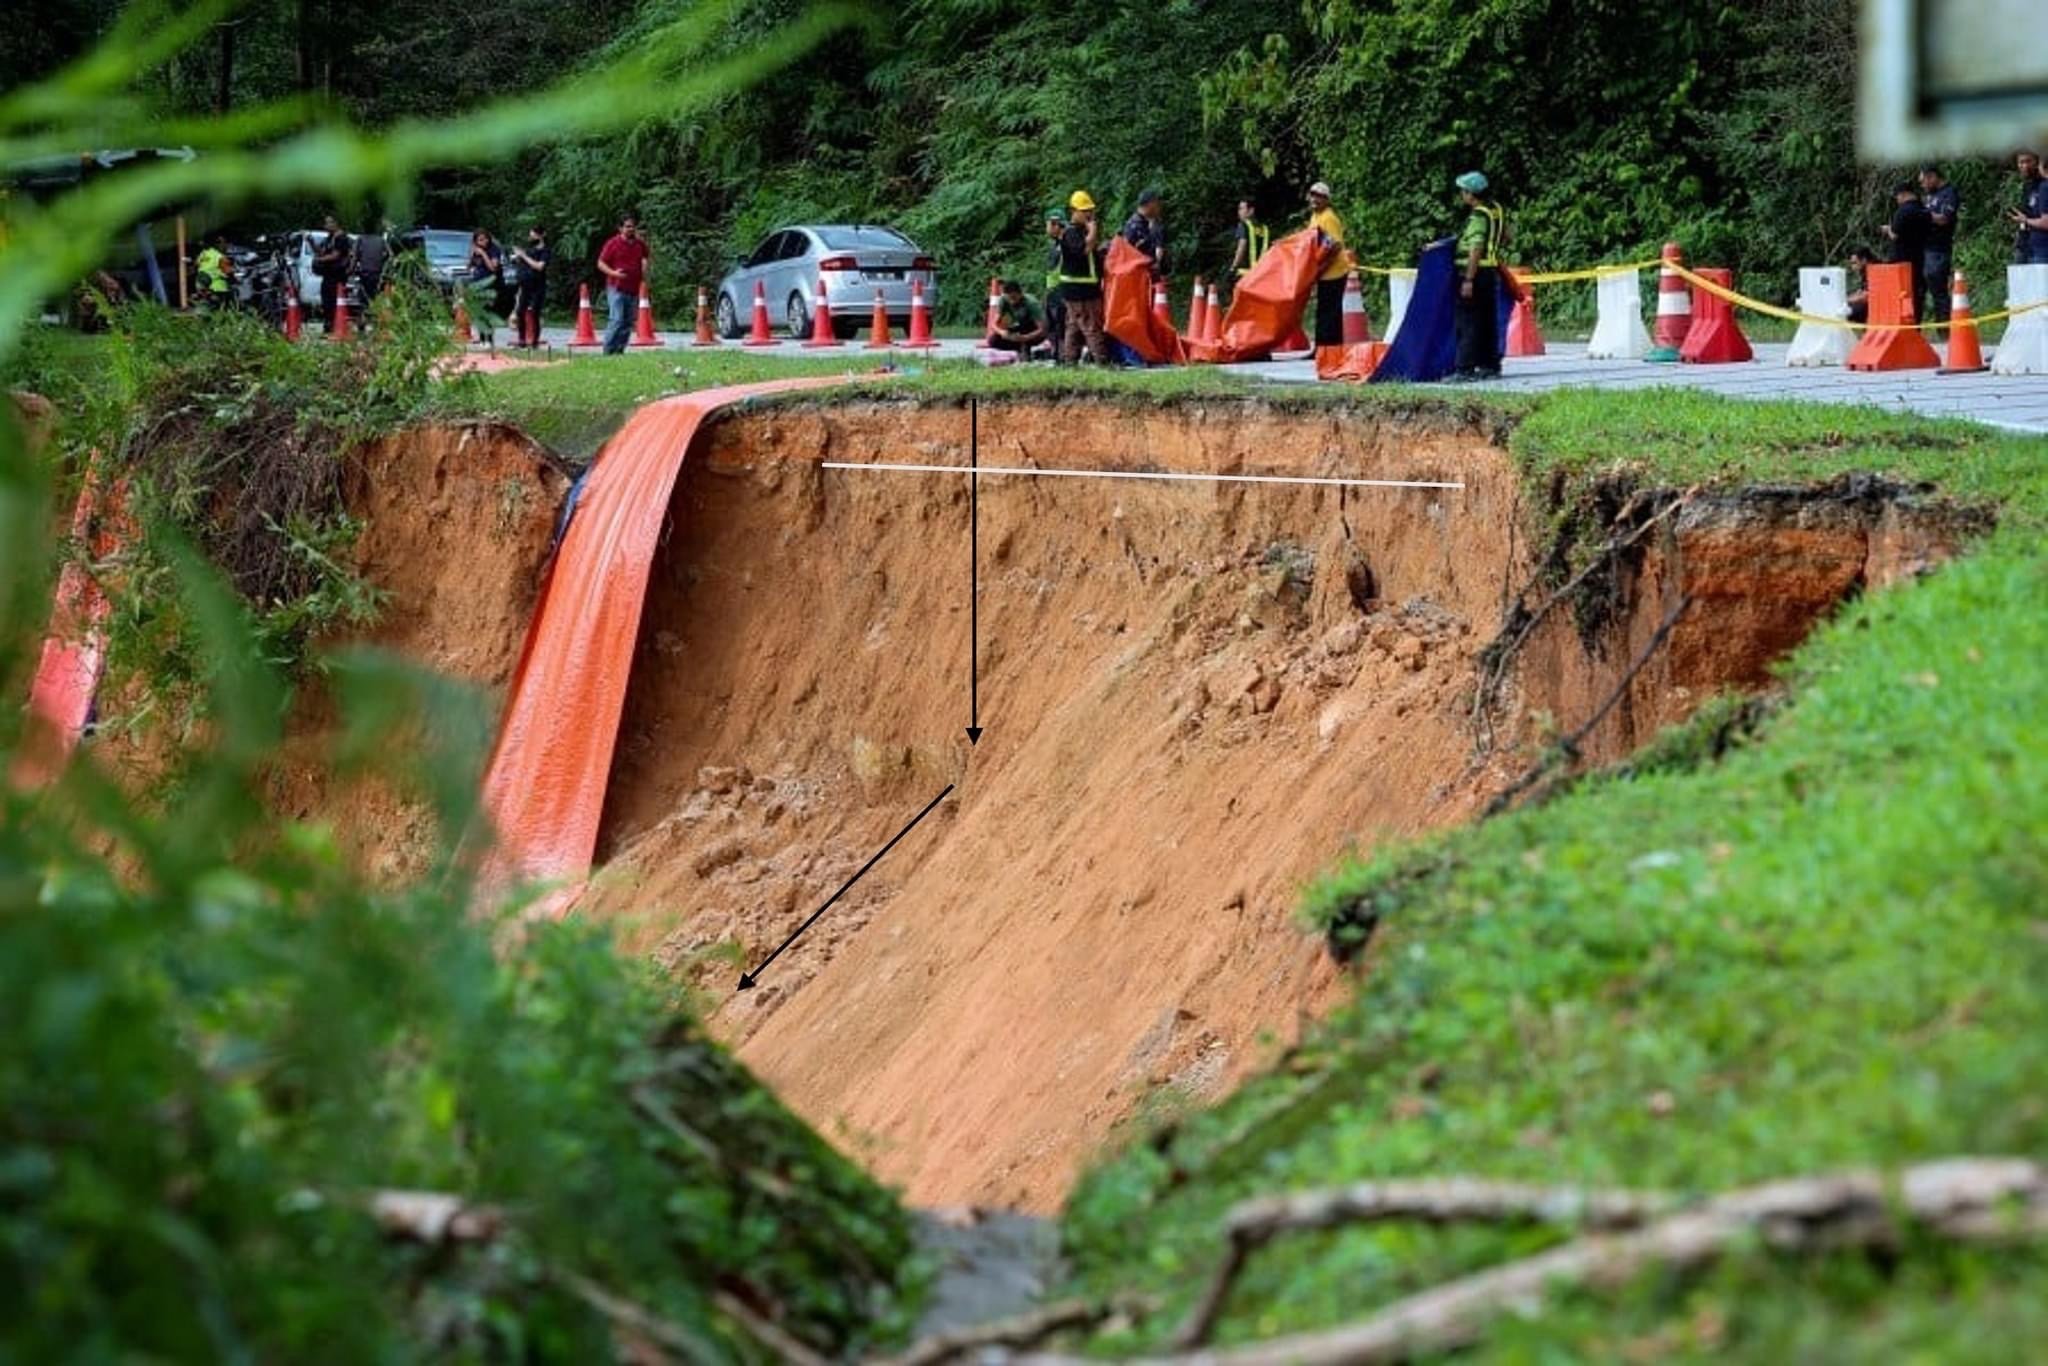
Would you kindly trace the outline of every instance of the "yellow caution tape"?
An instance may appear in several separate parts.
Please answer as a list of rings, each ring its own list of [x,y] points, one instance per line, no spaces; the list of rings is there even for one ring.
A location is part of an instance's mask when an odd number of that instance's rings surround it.
[[[1913,324],[1885,324],[1855,323],[1845,319],[1824,317],[1765,303],[1714,282],[1681,265],[1673,265],[1674,272],[1694,286],[1729,303],[1780,319],[1857,331],[1879,330],[1889,327],[1913,326],[1924,331],[1946,331],[1952,323],[1932,320]],[[2048,305],[2048,300],[1982,315],[1972,315],[1969,321],[1973,326],[2004,320]]]
[[[1540,285],[1599,278],[1614,275],[1634,273],[1659,265],[1657,258],[1644,261],[1602,265],[1572,271],[1527,273],[1514,271],[1515,279],[1526,285]]]

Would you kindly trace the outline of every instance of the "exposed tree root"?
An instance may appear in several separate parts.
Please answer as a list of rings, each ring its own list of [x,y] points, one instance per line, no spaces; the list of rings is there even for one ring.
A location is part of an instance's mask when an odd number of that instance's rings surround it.
[[[1782,1180],[1741,1189],[1653,1219],[1630,1231],[1596,1233],[1404,1299],[1360,1322],[1234,1348],[1146,1358],[1154,1366],[1373,1366],[1470,1345],[1502,1314],[1535,1306],[1560,1288],[1619,1288],[1650,1269],[1693,1271],[1754,1239],[1783,1254],[1898,1248],[1909,1230],[1963,1242],[2011,1242],[2048,1236],[2048,1167],[2022,1158],[1954,1158],[1907,1167],[1893,1177],[1861,1170]],[[1450,1182],[1391,1189],[1407,1197],[1405,1218],[1541,1218],[1550,1209],[1644,1216],[1652,1196],[1565,1190],[1543,1194],[1473,1182],[1462,1199],[1446,1194],[1467,1183]],[[1241,1206],[1231,1217],[1292,1227],[1325,1227],[1355,1218],[1387,1219],[1401,1203],[1384,1198],[1348,1199],[1356,1190]],[[1082,1359],[1039,1353],[1017,1359],[1040,1366],[1082,1366]],[[1433,1202],[1411,1198],[1428,1185],[1440,1190]]]

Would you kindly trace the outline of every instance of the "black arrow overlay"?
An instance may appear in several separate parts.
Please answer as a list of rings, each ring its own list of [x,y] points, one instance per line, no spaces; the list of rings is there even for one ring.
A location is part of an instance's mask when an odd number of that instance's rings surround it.
[[[978,723],[978,401],[970,397],[970,707],[970,724],[966,729],[971,746],[977,744],[983,730]]]
[[[871,858],[778,947],[753,970],[742,975],[736,988],[742,991],[753,988],[762,972],[818,920],[821,916],[948,795],[955,787],[949,783],[929,804]]]

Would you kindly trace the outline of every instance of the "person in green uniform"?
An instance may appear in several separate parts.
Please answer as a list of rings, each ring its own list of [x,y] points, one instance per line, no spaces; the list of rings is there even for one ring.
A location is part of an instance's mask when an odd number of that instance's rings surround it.
[[[1038,309],[1025,293],[1021,284],[1015,280],[1003,280],[1000,284],[997,324],[989,342],[994,349],[1015,352],[1029,358],[1038,346],[1047,340],[1047,329]]]
[[[215,233],[197,257],[195,265],[201,307],[211,309],[226,309],[232,303],[233,263],[227,252],[227,241],[224,234]]]
[[[1231,270],[1233,278],[1244,275],[1261,259],[1271,245],[1271,229],[1260,221],[1255,203],[1249,197],[1238,201],[1234,249]]]
[[[1455,183],[1469,215],[1457,238],[1458,300],[1456,315],[1456,380],[1496,379],[1501,373],[1497,312],[1501,252],[1508,236],[1505,212],[1488,194],[1489,184],[1485,175],[1477,170],[1460,175]]]

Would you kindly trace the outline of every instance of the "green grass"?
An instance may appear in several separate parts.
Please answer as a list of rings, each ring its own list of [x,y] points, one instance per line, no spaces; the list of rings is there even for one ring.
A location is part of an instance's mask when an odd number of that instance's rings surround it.
[[[1540,400],[1510,438],[1533,489],[1628,468],[1647,481],[1797,481],[1874,468],[2002,503],[2002,528],[1974,553],[1925,581],[1858,601],[1787,663],[1790,702],[1718,762],[1686,733],[1661,740],[1659,762],[1588,780],[1551,803],[1336,866],[1304,893],[1304,915],[1323,920],[1363,905],[1381,917],[1355,995],[1292,1063],[1176,1129],[1100,1162],[1072,1197],[1065,1228],[1081,1289],[1141,1288],[1162,1296],[1167,1311],[1098,1351],[1153,1344],[1178,1317],[1218,1255],[1217,1220],[1240,1197],[1359,1179],[1455,1174],[1708,1192],[1785,1174],[1976,1152],[2048,1157],[2048,577],[2048,442],[1845,408],[1742,404],[1691,394],[1578,394]],[[2048,1250],[1994,1253],[1914,1246],[1895,1267],[1851,1255],[1797,1261],[1753,1252],[1693,1280],[1652,1276],[1618,1294],[1575,1293],[1490,1332],[1475,1359],[2014,1360],[2048,1338]],[[1394,1227],[1285,1238],[1254,1257],[1218,1333],[1235,1343],[1354,1319],[1408,1293],[1549,1244],[1552,1232]],[[1727,720],[1715,707],[1692,730]]]

